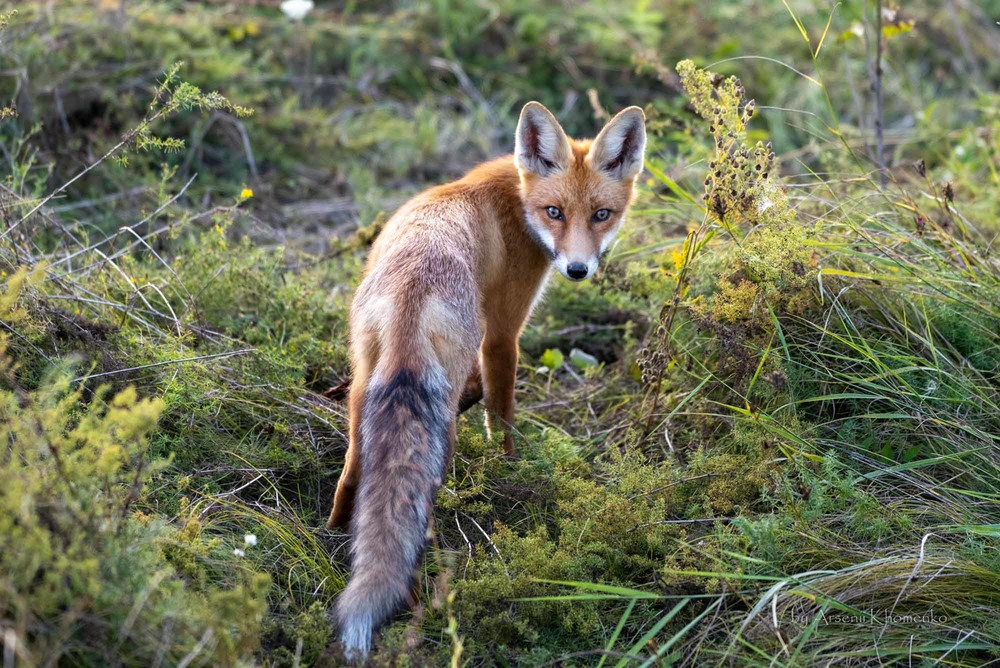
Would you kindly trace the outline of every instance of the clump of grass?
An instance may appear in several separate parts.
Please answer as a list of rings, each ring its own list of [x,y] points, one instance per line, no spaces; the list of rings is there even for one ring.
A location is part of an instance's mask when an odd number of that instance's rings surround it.
[[[755,524],[734,526],[745,543],[711,572],[734,587],[746,587],[762,574],[776,582],[762,597],[739,595],[749,610],[727,598],[717,631],[729,640],[724,649],[708,651],[710,656],[774,657],[795,666],[879,656],[948,657],[961,665],[973,665],[995,651],[997,636],[987,618],[967,611],[990,609],[997,599],[976,593],[990,589],[991,566],[977,555],[996,539],[976,528],[994,524],[996,517],[984,500],[995,496],[1000,483],[991,454],[998,434],[996,366],[983,373],[981,361],[999,348],[990,314],[1000,268],[985,253],[984,239],[943,192],[931,200],[938,213],[916,209],[919,219],[962,220],[964,226],[911,227],[911,208],[873,217],[857,195],[871,187],[879,201],[884,195],[868,180],[844,183],[816,182],[830,198],[801,199],[795,212],[781,198],[776,212],[786,230],[769,237],[765,210],[750,208],[754,231],[767,240],[768,273],[753,271],[754,254],[739,237],[731,254],[742,271],[738,283],[720,283],[705,307],[694,303],[694,316],[726,324],[761,313],[760,340],[752,329],[727,339],[715,325],[716,340],[750,348],[757,360],[748,386],[730,386],[739,402],[715,404],[751,429],[763,447],[777,447],[788,459],[780,484],[768,493],[774,510]],[[717,133],[735,122],[737,138],[747,113],[738,114],[739,86],[682,64],[679,68],[695,98],[695,107],[713,126],[717,159],[706,182],[708,211],[724,227],[739,204],[716,192],[727,168],[719,160],[733,156]],[[797,219],[812,215],[821,221],[807,237]],[[908,183],[896,183],[902,200],[913,204]],[[717,382],[728,378],[709,360],[706,366]],[[706,105],[706,97],[731,107],[721,112]],[[853,518],[845,523],[837,509],[852,508]],[[955,346],[975,353],[976,365]]]
[[[664,400],[624,414],[639,423],[610,439],[608,462],[597,460],[580,477],[555,477],[554,494],[535,499],[548,513],[498,528],[491,538],[496,549],[474,553],[457,601],[477,602],[459,617],[505,645],[558,647],[566,632],[610,658],[640,639],[639,662],[662,656],[702,661],[777,661],[789,665],[916,656],[974,666],[996,653],[998,636],[992,618],[995,561],[987,556],[996,541],[992,503],[1000,482],[992,453],[998,435],[996,366],[988,362],[998,349],[992,303],[999,269],[985,251],[989,238],[977,232],[942,188],[931,202],[937,213],[914,206],[909,182],[899,183],[899,213],[873,216],[867,204],[885,197],[870,180],[816,181],[826,196],[788,200],[771,163],[756,170],[752,146],[741,145],[749,118],[739,83],[683,64],[679,68],[712,135],[703,222],[666,259],[662,318],[650,336],[660,347],[639,357],[643,372],[662,370]],[[650,512],[666,531],[653,532],[635,518],[636,498],[616,507],[614,490],[626,481],[660,479],[666,504]],[[658,570],[634,570],[636,558],[620,554],[610,562],[569,549],[596,536],[651,557]],[[618,467],[615,449],[629,443],[647,453],[648,463]],[[673,617],[673,603],[612,590],[637,584],[645,596],[697,596]],[[492,611],[485,603],[514,596],[540,608]],[[535,595],[518,593],[511,563],[531,574]],[[624,413],[591,394],[587,407],[608,406],[601,420]],[[947,225],[912,227],[913,207],[923,220],[953,221]],[[574,589],[542,593],[543,581],[556,581]],[[552,655],[537,650],[520,655],[528,661],[547,661]],[[664,173],[653,174],[673,192],[685,191]],[[710,621],[691,627],[690,621],[710,609]],[[568,372],[562,383],[589,382]],[[734,356],[744,361],[738,374],[731,363]],[[579,655],[566,646],[563,658]]]

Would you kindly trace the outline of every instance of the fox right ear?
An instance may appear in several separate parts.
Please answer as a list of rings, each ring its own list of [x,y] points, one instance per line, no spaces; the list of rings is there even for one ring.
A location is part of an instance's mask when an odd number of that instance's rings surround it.
[[[571,150],[566,134],[554,116],[540,103],[532,101],[526,104],[522,109],[515,136],[515,163],[518,168],[541,176],[545,176],[564,169],[568,166]]]

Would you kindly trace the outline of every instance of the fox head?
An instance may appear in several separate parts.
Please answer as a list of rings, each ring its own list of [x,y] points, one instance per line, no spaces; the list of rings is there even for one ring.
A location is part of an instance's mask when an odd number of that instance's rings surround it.
[[[596,270],[600,259],[620,227],[633,197],[634,183],[642,169],[646,141],[643,110],[635,106],[627,108],[611,119],[594,140],[576,140],[569,138],[553,115],[541,103],[529,102],[522,110],[516,132],[514,160],[520,175],[520,188],[529,232],[550,256],[558,270],[569,279],[577,281],[589,278]]]

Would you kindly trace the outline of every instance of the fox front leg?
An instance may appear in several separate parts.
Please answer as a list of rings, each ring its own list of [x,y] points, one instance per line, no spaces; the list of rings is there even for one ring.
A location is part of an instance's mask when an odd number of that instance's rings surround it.
[[[488,333],[481,348],[481,360],[485,393],[485,401],[487,412],[487,432],[490,438],[498,431],[504,432],[503,445],[505,454],[512,457],[515,453],[513,444],[512,429],[514,410],[514,394],[518,353],[517,336],[502,336],[494,339]]]

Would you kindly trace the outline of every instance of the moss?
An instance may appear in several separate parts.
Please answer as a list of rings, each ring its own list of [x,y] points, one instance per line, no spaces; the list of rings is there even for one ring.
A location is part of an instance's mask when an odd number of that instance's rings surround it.
[[[945,304],[934,309],[934,322],[941,332],[942,336],[954,346],[957,352],[969,360],[970,364],[985,374],[992,375],[1000,372],[1000,348],[995,341],[999,333],[996,322],[979,310],[958,304]],[[985,298],[996,303],[997,296],[986,295]]]
[[[751,511],[771,485],[769,473],[772,468],[767,462],[758,460],[746,455],[720,453],[715,455],[699,450],[691,460],[688,471],[694,482],[689,491],[689,496],[695,504],[690,508],[693,515],[702,516],[742,514]]]
[[[269,657],[275,666],[322,666],[329,659],[325,656],[333,631],[328,616],[326,607],[321,601],[317,601],[291,618],[284,619],[278,618],[269,620],[263,630],[262,644],[266,647],[273,647]]]
[[[718,283],[718,291],[711,297],[711,317],[723,324],[730,324],[752,320],[762,320],[759,310],[763,310],[763,306],[758,303],[759,291],[759,285],[742,278],[737,285],[725,279]],[[699,309],[695,306],[696,314]]]

